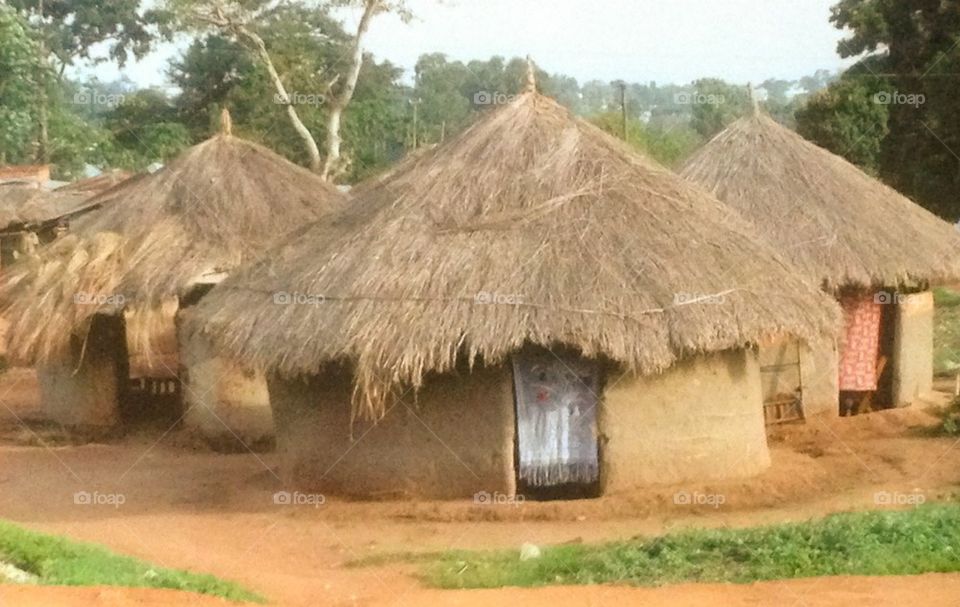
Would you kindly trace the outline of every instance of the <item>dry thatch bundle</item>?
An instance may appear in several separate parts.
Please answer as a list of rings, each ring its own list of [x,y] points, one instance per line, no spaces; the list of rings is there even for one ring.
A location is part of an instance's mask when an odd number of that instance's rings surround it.
[[[9,354],[16,360],[33,363],[63,355],[72,334],[84,336],[94,313],[132,312],[127,319],[136,318],[135,327],[127,326],[140,352],[150,354],[149,338],[163,320],[162,303],[184,295],[197,283],[216,281],[218,275],[255,260],[289,232],[342,205],[342,195],[318,177],[262,147],[224,133],[190,149],[159,172],[131,179],[96,198],[104,208],[83,218],[67,236],[3,273],[0,283],[1,312],[14,323],[8,335]]]
[[[46,224],[67,217],[76,216],[100,205],[94,196],[108,190],[131,176],[127,173],[120,171],[112,171],[99,176],[74,182],[51,191],[43,189],[37,183],[12,181],[0,184],[0,229],[27,229]]]
[[[813,280],[832,292],[844,287],[885,287],[912,286],[960,278],[960,237],[953,227],[841,158],[817,146],[758,112],[733,124],[704,147],[684,166],[681,175],[711,192],[755,224],[777,249]]]
[[[652,162],[634,155],[620,142],[576,119],[552,100],[530,91],[511,104],[498,109],[453,140],[407,162],[377,182],[358,188],[348,210],[321,221],[261,262],[230,277],[201,302],[193,329],[204,332],[221,348],[264,369],[285,375],[316,373],[325,361],[346,360],[353,364],[358,386],[356,404],[367,417],[381,414],[394,384],[419,386],[426,372],[451,370],[458,357],[495,364],[526,343],[576,346],[587,356],[605,356],[642,372],[656,372],[691,354],[741,347],[782,332],[808,336],[833,330],[836,306],[777,258],[729,208]]]
[[[103,192],[134,176],[130,172],[117,169],[113,169],[96,176],[82,179],[69,183],[58,188],[54,191],[61,192],[87,192],[93,194]]]
[[[52,191],[41,189],[35,185],[12,182],[0,184],[0,230],[21,229],[25,227],[37,226],[84,211],[92,194],[84,191]]]

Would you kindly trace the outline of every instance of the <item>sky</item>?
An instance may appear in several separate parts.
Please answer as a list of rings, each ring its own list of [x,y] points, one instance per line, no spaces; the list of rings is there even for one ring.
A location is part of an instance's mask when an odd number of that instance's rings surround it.
[[[830,9],[835,0],[407,0],[416,17],[408,24],[393,15],[380,15],[372,24],[365,47],[379,59],[387,59],[411,71],[420,54],[436,51],[461,60],[531,55],[543,70],[574,76],[580,81],[621,79],[632,82],[687,83],[701,77],[718,77],[734,82],[761,82],[771,77],[795,79],[821,69],[839,70],[851,63],[840,59],[835,49],[843,34],[829,23]],[[102,80],[112,80],[123,74],[141,86],[165,86],[167,61],[184,49],[185,41],[163,45],[142,61],[129,64],[122,71],[110,64],[73,71],[94,74]],[[351,30],[359,17],[357,11],[344,11],[344,21]]]

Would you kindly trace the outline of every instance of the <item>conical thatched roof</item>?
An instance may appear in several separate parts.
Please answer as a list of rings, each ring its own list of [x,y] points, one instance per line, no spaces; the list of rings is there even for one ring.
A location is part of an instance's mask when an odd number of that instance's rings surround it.
[[[817,146],[759,112],[753,116],[739,120],[709,142],[685,166],[680,174],[709,191],[753,222],[784,256],[819,284],[832,291],[845,287],[888,287],[911,286],[960,278],[960,234],[948,224],[845,160]]]
[[[117,312],[122,308],[135,314],[145,341],[154,329],[150,324],[161,304],[186,294],[196,283],[212,282],[243,263],[252,262],[291,231],[342,205],[342,194],[310,172],[253,143],[222,133],[188,150],[157,173],[134,178],[96,197],[104,209],[81,219],[71,233],[41,251],[37,257],[24,260],[3,274],[0,289],[4,316],[14,324],[9,334],[9,354],[24,362],[39,362],[62,353],[72,334],[84,335],[92,314]],[[149,355],[149,343],[142,344]]]
[[[410,160],[378,182],[357,189],[349,209],[312,227],[259,263],[232,276],[201,301],[195,326],[231,355],[284,375],[316,372],[325,361],[346,360],[354,364],[359,388],[357,403],[366,414],[379,414],[391,384],[419,385],[425,373],[451,369],[459,355],[495,363],[526,343],[575,346],[588,356],[606,356],[643,372],[655,372],[692,353],[741,347],[782,331],[806,335],[833,330],[835,304],[794,274],[728,208],[660,166],[631,154],[623,144],[573,117],[555,101],[528,92],[508,106],[497,109],[454,140]]]

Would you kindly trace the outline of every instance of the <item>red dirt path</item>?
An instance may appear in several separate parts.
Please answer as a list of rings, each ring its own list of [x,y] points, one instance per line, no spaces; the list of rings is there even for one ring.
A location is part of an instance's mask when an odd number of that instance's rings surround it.
[[[924,437],[919,430],[934,420],[920,409],[894,411],[785,429],[772,437],[773,469],[755,479],[705,485],[666,487],[578,502],[526,503],[521,506],[478,506],[468,502],[427,502],[360,503],[330,496],[322,508],[274,505],[271,495],[283,486],[275,476],[275,455],[220,455],[192,448],[179,433],[147,432],[99,444],[71,445],[53,428],[19,424],[36,414],[30,388],[13,374],[0,385],[0,516],[39,530],[103,544],[115,550],[167,566],[207,572],[242,583],[280,605],[302,606],[421,605],[606,605],[611,603],[657,605],[780,605],[815,606],[960,605],[960,575],[871,578],[821,578],[739,586],[707,584],[648,589],[616,586],[449,592],[424,589],[409,575],[410,567],[345,569],[344,560],[383,552],[461,548],[517,547],[522,541],[540,544],[622,538],[694,526],[744,526],[814,517],[842,510],[877,508],[876,491],[915,493],[929,500],[950,498],[960,484],[960,448],[953,439]],[[122,589],[0,587],[0,605],[226,605],[219,600],[178,593]],[[674,505],[672,495],[678,491],[722,493],[727,501],[720,508]],[[127,499],[121,507],[74,504],[74,492],[120,493]]]

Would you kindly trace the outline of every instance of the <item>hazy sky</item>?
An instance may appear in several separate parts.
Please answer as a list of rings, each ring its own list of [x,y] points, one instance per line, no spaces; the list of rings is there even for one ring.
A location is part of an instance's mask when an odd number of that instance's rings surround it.
[[[591,79],[685,83],[703,76],[717,76],[734,82],[761,81],[770,77],[793,79],[822,68],[837,69],[849,63],[841,61],[835,51],[842,34],[829,23],[829,9],[835,0],[561,0],[408,0],[417,18],[408,25],[393,16],[380,16],[371,27],[366,48],[378,56],[410,69],[422,53],[442,52],[456,59],[486,59],[493,55],[520,56],[531,54],[544,70],[569,74],[583,81]],[[167,60],[183,47],[182,43],[164,46],[141,62],[129,65],[121,72],[141,85],[163,85]],[[103,79],[114,79],[120,72],[113,66],[99,66],[94,72]],[[358,17],[353,13],[346,14],[347,27],[352,27]]]

